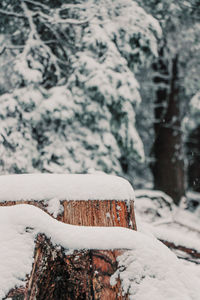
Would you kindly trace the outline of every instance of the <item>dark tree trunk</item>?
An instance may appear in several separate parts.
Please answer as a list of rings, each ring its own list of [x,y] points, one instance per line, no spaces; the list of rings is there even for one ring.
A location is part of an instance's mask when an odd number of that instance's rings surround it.
[[[178,55],[173,59],[171,63],[172,64],[171,71],[169,71],[168,62],[164,60],[162,51],[161,53],[160,60],[153,66],[158,75],[153,79],[158,86],[156,94],[155,109],[155,139],[153,149],[155,162],[151,165],[154,178],[154,187],[165,192],[173,198],[174,202],[178,205],[181,199],[185,194],[184,163],[182,150],[182,139],[181,126],[179,90],[178,65]]]
[[[187,143],[187,149],[188,167],[188,182],[189,188],[190,188],[195,191],[200,192],[200,126],[193,130],[189,136]]]

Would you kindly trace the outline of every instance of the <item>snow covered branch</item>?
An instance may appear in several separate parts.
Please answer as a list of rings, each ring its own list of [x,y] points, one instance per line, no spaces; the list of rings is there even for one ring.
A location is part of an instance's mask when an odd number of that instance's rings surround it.
[[[0,9],[0,14],[6,15],[18,18],[25,18],[27,17],[23,14],[17,13],[12,11],[8,11],[6,10]]]

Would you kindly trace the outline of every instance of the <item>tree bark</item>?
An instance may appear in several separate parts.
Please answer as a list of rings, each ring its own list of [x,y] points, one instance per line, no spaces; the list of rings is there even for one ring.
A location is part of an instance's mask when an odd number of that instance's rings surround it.
[[[189,136],[186,144],[187,148],[188,168],[187,166],[188,182],[189,188],[197,192],[200,192],[200,126],[199,126],[192,131]]]
[[[185,195],[185,186],[184,165],[182,141],[180,108],[178,68],[178,54],[172,60],[172,65],[171,72],[169,72],[167,62],[164,60],[163,53],[160,54],[160,59],[154,68],[159,75],[155,78],[155,82],[158,86],[156,94],[155,109],[155,139],[153,149],[155,160],[151,167],[154,178],[154,185],[155,189],[161,190],[167,193],[174,201],[178,205],[181,199],[181,197]]]
[[[43,236],[39,236],[38,239],[33,268],[25,293],[25,299],[39,299],[43,300],[50,299],[68,300],[72,299],[76,300],[94,300],[107,299],[111,300],[120,299],[126,299],[127,296],[123,297],[119,281],[113,288],[110,284],[110,277],[117,269],[116,257],[124,251],[116,250],[112,251],[106,250],[75,250],[72,254],[67,254],[61,249],[53,247],[50,241]]]

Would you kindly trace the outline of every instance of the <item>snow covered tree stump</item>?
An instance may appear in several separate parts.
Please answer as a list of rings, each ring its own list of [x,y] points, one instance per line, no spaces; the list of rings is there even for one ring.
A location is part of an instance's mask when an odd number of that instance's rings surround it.
[[[9,206],[19,204],[28,204],[36,206],[49,214],[58,220],[68,224],[84,226],[117,226],[124,227],[136,230],[136,226],[134,210],[134,196],[132,188],[128,182],[122,178],[114,176],[104,175],[79,175],[45,174],[31,174],[27,175],[1,176],[2,186],[7,180],[10,187],[9,191],[6,183],[5,188],[0,196],[0,206]]]
[[[134,211],[134,198],[133,191],[129,183],[121,178],[105,175],[46,175],[25,175],[11,176],[10,179],[15,179],[12,186],[12,195],[7,195],[8,201],[1,201],[0,205],[7,206],[19,204],[31,204],[43,210],[58,220],[68,224],[82,226],[105,226],[109,227],[114,226],[118,226],[136,230],[136,225]],[[112,300],[119,299],[128,299],[126,295],[123,295],[119,279],[114,286],[111,285],[110,279],[117,269],[117,257],[122,254],[124,249],[104,250],[92,249],[86,245],[86,249],[71,249],[67,251],[61,247],[53,245],[51,240],[41,233],[38,236],[36,242],[33,266],[27,280],[26,289],[14,289],[7,295],[12,299],[25,299],[29,300],[38,299],[57,299],[61,300],[76,299],[107,299]],[[24,182],[24,187],[20,188],[20,183]],[[6,199],[6,194],[0,198]],[[36,187],[35,180],[38,182]]]

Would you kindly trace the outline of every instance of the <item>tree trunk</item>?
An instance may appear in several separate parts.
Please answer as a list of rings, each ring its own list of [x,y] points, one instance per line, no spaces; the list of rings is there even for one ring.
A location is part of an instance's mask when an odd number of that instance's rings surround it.
[[[161,73],[155,78],[155,82],[158,86],[156,94],[155,109],[155,139],[153,149],[155,160],[151,167],[153,172],[155,189],[161,190],[167,193],[174,201],[178,205],[181,199],[181,197],[185,195],[185,188],[184,167],[181,126],[180,107],[179,99],[178,56],[175,57],[172,61],[172,68],[170,73],[168,70],[168,66],[166,60],[164,62],[163,53],[161,53],[159,62],[154,67],[157,73]],[[169,82],[169,76],[171,79]]]
[[[187,167],[188,173],[188,184],[191,189],[197,192],[200,192],[200,126],[196,128],[190,133],[186,146],[187,146],[187,148],[188,168]]]
[[[14,300],[36,300],[47,300],[45,299],[60,300],[103,300],[128,299],[128,296],[123,294],[119,279],[115,286],[111,286],[110,282],[110,278],[117,268],[117,257],[123,253],[123,249],[115,250],[73,250],[67,253],[65,249],[55,246],[43,235],[39,235],[37,238],[34,257],[34,261],[31,273],[27,278],[26,287],[11,290],[7,296]],[[62,204],[64,209],[62,214],[57,217],[57,219],[68,224],[90,226],[119,226],[136,229],[133,201],[129,205],[124,201],[118,201],[110,200],[100,201],[96,200],[84,201],[63,201]],[[5,206],[20,204],[29,204],[34,205],[47,212],[47,208],[44,201],[37,202],[35,201],[11,201],[0,203],[0,205]]]

